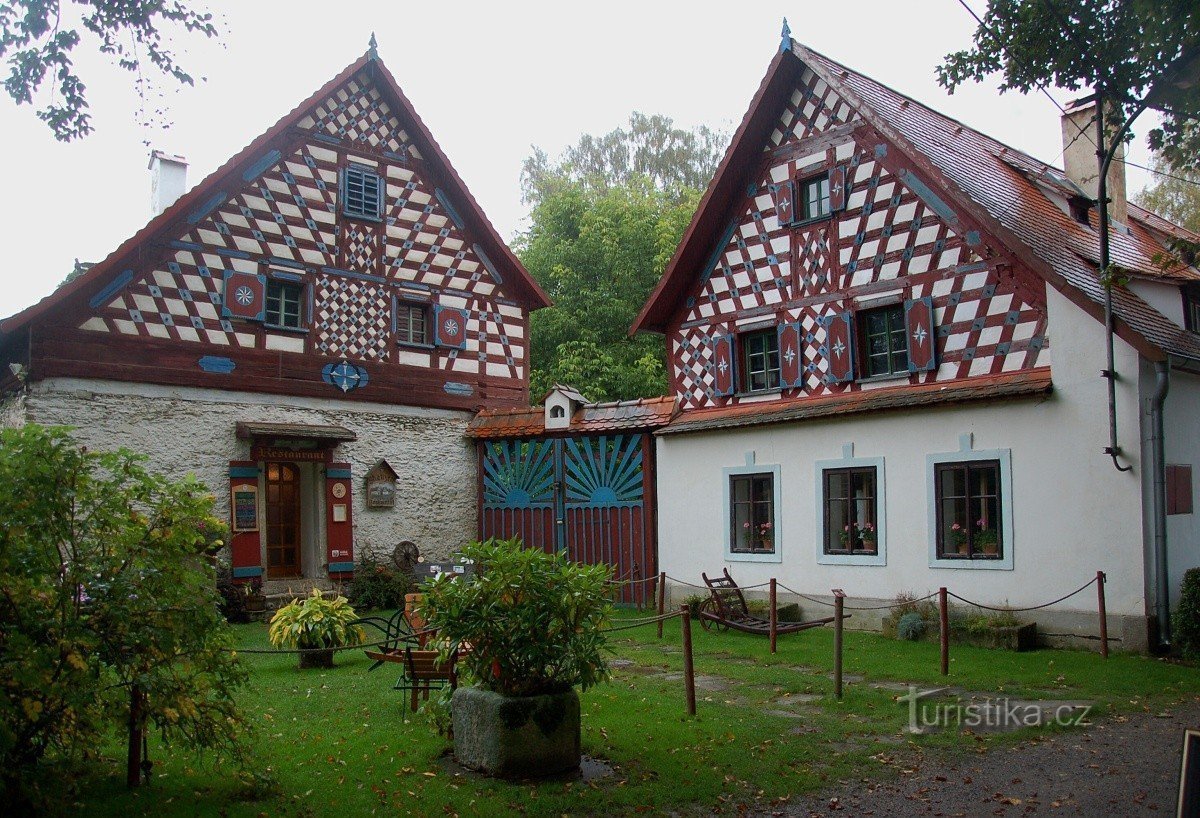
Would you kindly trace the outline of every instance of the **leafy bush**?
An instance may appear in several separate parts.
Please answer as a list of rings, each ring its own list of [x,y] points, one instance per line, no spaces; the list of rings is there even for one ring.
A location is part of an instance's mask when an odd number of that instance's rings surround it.
[[[1195,659],[1200,658],[1200,568],[1191,568],[1186,571],[1183,578],[1179,603],[1173,617],[1174,639],[1176,647],[1184,658]]]
[[[701,606],[711,597],[705,595],[693,594],[683,598],[683,604],[688,607],[690,616],[694,620],[698,619]]]
[[[909,613],[916,613],[928,625],[938,622],[939,617],[937,605],[930,599],[919,600],[914,594],[907,592],[902,592],[896,596],[896,603],[889,614],[883,618],[881,625],[881,631],[884,636],[892,638],[898,638],[898,626],[899,620]]]
[[[248,623],[251,619],[246,607],[246,593],[244,587],[233,581],[232,572],[229,566],[222,563],[217,566],[216,583],[216,588],[220,597],[219,610],[224,619],[229,623],[238,624]]]
[[[603,652],[606,637],[602,631],[612,607],[607,581],[612,569],[603,565],[588,566],[570,562],[563,555],[523,548],[519,539],[469,544],[461,555],[477,564],[474,577],[441,576],[427,583],[419,612],[449,645],[469,643],[472,649],[460,659],[460,668],[480,685],[502,694],[518,696],[561,692],[577,685],[585,690],[608,677],[608,668]]]
[[[331,600],[325,599],[319,589],[313,588],[310,596],[302,600],[296,600],[280,608],[272,617],[269,628],[269,639],[274,647],[308,649],[331,648],[360,644],[365,641],[365,632],[361,626],[351,624],[358,616],[345,597],[339,596]]]
[[[912,610],[900,616],[896,627],[898,639],[910,641],[918,641],[923,637],[927,627],[927,623],[920,613]]]
[[[114,729],[126,729],[134,686],[144,698],[139,720],[156,726],[169,744],[217,750],[250,775],[245,743],[246,723],[234,702],[234,693],[248,676],[231,649],[233,640],[219,613],[214,568],[204,556],[222,524],[213,514],[214,498],[191,476],[176,482],[145,471],[142,458],[124,450],[113,453],[91,452],[74,444],[66,430],[31,426],[0,431],[0,618],[0,789],[18,812],[68,793],[61,776],[46,774],[44,764],[92,760]]]
[[[967,615],[955,623],[955,627],[974,634],[982,634],[1002,628],[1018,627],[1023,624],[1021,620],[1017,618],[1014,612],[1006,610],[995,612],[980,612]]]
[[[410,593],[414,586],[412,574],[397,569],[368,555],[360,560],[356,566],[353,577],[346,587],[346,596],[351,605],[360,610],[390,610],[403,607],[405,594]]]

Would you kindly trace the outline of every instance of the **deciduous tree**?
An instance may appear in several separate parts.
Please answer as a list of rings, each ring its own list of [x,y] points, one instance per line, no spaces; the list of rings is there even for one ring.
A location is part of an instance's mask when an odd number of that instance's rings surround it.
[[[0,789],[33,804],[64,795],[63,766],[93,758],[112,729],[123,730],[130,721],[157,726],[166,740],[194,748],[210,748],[238,762],[246,762],[245,724],[233,696],[247,676],[231,649],[231,636],[219,613],[212,566],[203,555],[216,544],[223,523],[213,517],[213,498],[193,477],[174,482],[146,471],[139,457],[128,452],[98,453],[77,446],[64,430],[30,426],[0,432],[0,679]]]
[[[938,70],[939,81],[951,91],[968,80],[979,81],[996,71],[1003,75],[1000,89],[1026,92],[1054,85],[1073,91],[1089,87],[1122,112],[1121,122],[1145,107],[1161,113],[1161,124],[1148,131],[1150,144],[1175,168],[1200,167],[1200,126],[1200,5],[1193,0],[991,0],[974,35],[974,47],[948,55]]]
[[[191,86],[194,78],[181,66],[164,32],[170,26],[211,38],[218,34],[211,13],[196,11],[182,0],[0,0],[0,57],[6,61],[10,73],[4,83],[5,91],[19,104],[35,105],[34,96],[45,83],[53,89],[49,100],[36,109],[36,116],[48,125],[57,140],[69,142],[92,132],[85,84],[76,71],[71,52],[87,38],[90,45],[135,76],[145,111],[148,74],[154,72]]]

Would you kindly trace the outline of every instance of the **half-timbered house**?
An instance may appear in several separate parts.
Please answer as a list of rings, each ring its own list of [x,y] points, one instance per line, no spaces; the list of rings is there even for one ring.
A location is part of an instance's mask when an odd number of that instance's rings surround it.
[[[476,534],[475,455],[463,435],[475,410],[525,403],[528,388],[527,313],[550,303],[494,229],[373,48],[184,196],[179,162],[163,154],[154,155],[155,196],[169,206],[105,259],[39,303],[0,322],[5,423],[70,424],[81,442],[102,449],[122,445],[149,455],[152,467],[170,474],[197,473],[230,514],[235,577],[344,579],[364,549],[383,552],[408,539],[432,556],[443,556]]]
[[[1184,569],[1200,563],[1191,471],[1200,456],[1200,273],[1188,266],[1163,267],[1155,257],[1180,229],[1124,201],[1124,185],[1112,179],[1112,253],[1122,279],[1114,288],[1116,449],[1110,453],[1102,285],[1099,277],[1093,105],[1072,108],[1063,122],[1066,171],[1047,166],[793,41],[787,35],[676,253],[632,329],[665,335],[672,388],[682,410],[657,436],[660,565],[671,576],[693,582],[725,564],[744,585],[775,578],[800,593],[829,596],[831,589],[885,602],[904,592],[922,595],[941,586],[989,605],[1030,606],[1053,600],[1105,571],[1112,630],[1130,649],[1147,645],[1147,623],[1163,610]],[[1037,615],[1051,632],[1095,634],[1095,594],[1074,597]]]

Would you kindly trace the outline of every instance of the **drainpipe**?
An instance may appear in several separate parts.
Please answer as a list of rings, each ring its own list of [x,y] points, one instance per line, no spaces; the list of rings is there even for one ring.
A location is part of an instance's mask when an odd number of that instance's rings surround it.
[[[1155,362],[1155,390],[1150,399],[1151,443],[1153,468],[1152,481],[1152,498],[1153,548],[1155,572],[1156,604],[1160,648],[1169,649],[1171,640],[1170,613],[1170,588],[1168,570],[1164,422],[1164,405],[1169,389],[1169,360]]]

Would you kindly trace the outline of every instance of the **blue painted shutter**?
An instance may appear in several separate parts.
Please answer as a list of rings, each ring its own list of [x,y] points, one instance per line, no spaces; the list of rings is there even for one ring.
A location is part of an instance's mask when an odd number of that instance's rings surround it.
[[[909,299],[904,302],[904,315],[908,350],[909,372],[931,371],[936,369],[936,335],[934,331],[934,310],[931,296],[926,296],[918,299]]]
[[[466,345],[467,324],[468,312],[462,309],[435,304],[433,308],[433,315],[434,327],[433,338],[436,346],[452,349],[464,349]]]
[[[778,344],[780,359],[781,384],[785,388],[803,388],[803,336],[799,322],[786,322],[778,326]]]
[[[833,315],[829,320],[825,348],[829,366],[826,378],[827,383],[840,383],[853,381],[855,376],[854,355],[854,338],[853,315],[849,311]]]
[[[714,396],[730,396],[736,391],[736,361],[734,337],[730,334],[712,338],[713,355],[711,360],[714,389]]]

